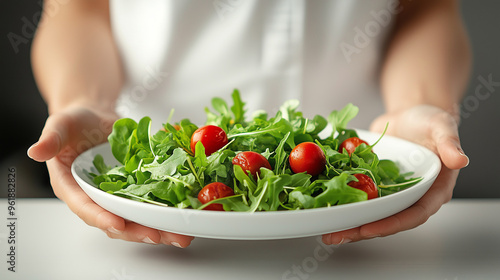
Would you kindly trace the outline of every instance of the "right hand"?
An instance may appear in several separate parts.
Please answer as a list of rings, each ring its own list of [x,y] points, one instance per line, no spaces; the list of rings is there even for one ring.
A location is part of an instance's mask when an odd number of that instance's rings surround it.
[[[124,219],[107,211],[91,200],[75,181],[70,170],[72,162],[81,153],[95,145],[105,142],[114,122],[119,117],[115,114],[101,111],[82,106],[70,106],[61,111],[51,114],[47,120],[39,141],[28,149],[28,156],[37,161],[47,163],[52,187],[56,196],[67,204],[70,209],[89,225],[101,229],[110,237],[129,241],[156,244],[160,243],[182,247],[187,247],[192,241],[193,237],[160,231]]]

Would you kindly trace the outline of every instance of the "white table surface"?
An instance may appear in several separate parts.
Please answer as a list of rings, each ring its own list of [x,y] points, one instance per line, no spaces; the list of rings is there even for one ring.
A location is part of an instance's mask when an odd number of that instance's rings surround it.
[[[0,266],[0,279],[96,279],[119,280],[170,279],[354,279],[500,279],[500,200],[454,200],[446,205],[425,224],[415,229],[392,236],[338,246],[325,246],[316,237],[267,241],[234,241],[196,238],[188,249],[180,249],[170,246],[141,244],[109,239],[102,231],[88,226],[69,210],[65,204],[55,199],[17,199],[16,273],[7,270],[8,239],[7,200],[1,199],[0,204],[0,218],[4,225],[0,227],[0,252],[3,260]]]

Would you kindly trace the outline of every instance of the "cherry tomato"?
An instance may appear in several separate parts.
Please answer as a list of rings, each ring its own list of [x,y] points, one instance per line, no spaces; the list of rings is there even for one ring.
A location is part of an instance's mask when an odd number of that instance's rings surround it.
[[[326,159],[325,155],[322,149],[316,144],[312,142],[303,142],[298,145],[294,148],[290,154],[289,160],[292,171],[295,173],[308,172],[306,173],[314,176],[319,175],[325,169]]]
[[[260,174],[260,168],[262,167],[272,170],[271,166],[266,158],[260,154],[256,152],[251,151],[239,152],[232,160],[233,165],[238,165],[246,172],[250,171],[250,172],[255,179],[257,178],[257,174]]]
[[[195,152],[195,147],[197,142],[201,141],[204,146],[205,150],[205,154],[208,156],[215,152],[226,145],[228,141],[227,135],[223,129],[217,126],[212,125],[208,125],[199,128],[192,134],[190,146],[193,153]]]
[[[339,152],[342,153],[344,149],[348,152],[349,156],[350,155],[355,151],[356,147],[357,147],[363,143],[367,145],[369,145],[366,141],[359,139],[361,138],[356,137],[352,137],[347,139],[342,142],[339,148]]]
[[[203,204],[207,203],[213,200],[225,197],[234,195],[234,191],[231,188],[224,184],[219,182],[215,182],[207,185],[199,192],[198,196],[198,200]],[[222,204],[215,203],[209,205],[202,210],[224,211]]]
[[[372,179],[368,176],[364,174],[354,174],[354,176],[358,179],[357,183],[356,181],[352,181],[347,184],[350,186],[359,189],[367,193],[368,195],[368,199],[378,198],[378,191],[377,187]]]

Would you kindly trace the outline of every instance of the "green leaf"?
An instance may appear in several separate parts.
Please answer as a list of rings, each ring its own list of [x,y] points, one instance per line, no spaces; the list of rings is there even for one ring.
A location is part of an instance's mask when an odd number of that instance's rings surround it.
[[[279,118],[272,123],[268,126],[262,129],[258,129],[254,131],[245,132],[236,134],[228,135],[229,139],[240,137],[256,136],[263,134],[270,134],[277,138],[281,139],[285,135],[290,132],[292,134],[293,128],[287,120],[283,118]],[[288,142],[292,149],[295,146],[293,141],[293,137],[289,138]]]
[[[108,136],[108,140],[111,146],[112,151],[113,155],[120,163],[124,164],[128,154],[131,149],[131,145],[135,144],[135,141],[132,142],[133,134],[137,127],[137,123],[133,120],[128,118],[124,118],[118,120],[114,123],[112,133]]]
[[[227,103],[221,98],[217,97],[216,97],[212,99],[212,107],[218,112],[222,115],[229,115],[229,111]]]
[[[235,105],[231,106],[231,110],[234,116],[234,122],[237,123],[243,123],[245,120],[245,112],[244,107],[245,103],[241,101],[239,90],[235,89],[232,94],[233,104]]]
[[[143,117],[139,122],[137,128],[137,137],[138,143],[141,147],[143,149],[148,152],[149,152],[154,156],[153,150],[150,141],[151,136],[150,135],[151,125],[152,123],[151,118],[147,117]]]
[[[134,155],[126,162],[125,166],[125,170],[130,173],[134,171],[138,168],[139,165],[142,160],[141,158],[136,155]]]
[[[122,188],[128,184],[126,182],[118,181],[117,181],[115,182],[102,182],[99,186],[101,190],[115,192],[122,189]]]
[[[180,130],[176,130],[174,126],[170,124],[169,123],[165,124],[165,129],[169,132],[170,132],[175,142],[177,143],[178,147],[182,147],[185,151],[191,155],[193,155],[190,145],[192,132],[193,133],[196,129],[197,127],[188,120],[182,120],[180,124],[181,129]]]
[[[287,159],[287,154],[284,150],[284,145],[287,141],[290,136],[290,132],[288,132],[280,142],[274,153],[275,166],[274,171],[275,169],[276,174],[283,174],[284,172],[281,167],[285,161],[286,157]]]
[[[183,165],[186,161],[188,156],[186,152],[180,148],[174,150],[172,155],[163,162],[159,164],[156,160],[153,163],[144,165],[141,169],[142,172],[146,172],[146,171],[151,173],[151,178],[155,180],[161,180],[165,178],[165,176],[170,176],[176,173],[178,167]]]
[[[258,182],[257,190],[253,193],[248,193],[251,203],[249,212],[253,212],[259,210],[269,211],[273,211],[278,210],[278,208],[281,204],[280,195],[284,189],[284,187],[291,182],[291,175],[276,175],[270,170],[262,168],[261,173],[262,178]]]
[[[322,183],[322,185],[327,188],[320,194],[315,198],[315,208],[336,205],[345,204],[349,203],[362,201],[367,200],[367,193],[358,189],[351,187],[347,185],[347,180],[350,175],[346,173],[342,173],[342,174]]]
[[[228,157],[234,157],[235,153],[230,150],[220,150],[207,157],[207,161],[206,174],[210,176],[215,176],[224,178],[228,178],[228,170],[231,170],[232,164]]]
[[[194,163],[199,167],[206,167],[208,164],[204,146],[201,141],[198,141],[195,146],[195,156]]]
[[[304,173],[299,173],[291,175],[291,181],[289,185],[289,186],[298,187],[306,187],[310,185],[312,176],[310,174]]]
[[[297,118],[298,117],[302,117],[302,113],[296,111],[300,103],[298,100],[293,99],[291,100],[285,101],[285,102],[280,108],[281,116],[285,119],[291,122]]]
[[[315,115],[312,121],[313,122],[310,122],[307,128],[307,133],[309,133],[315,135],[319,134],[319,133],[325,129],[328,124],[328,121],[323,117],[319,115]]]
[[[236,195],[220,198],[212,200],[196,208],[202,210],[203,209],[208,206],[212,204],[223,204],[223,206],[225,211],[235,211],[244,212],[249,211],[249,206],[245,204],[242,200],[242,194],[236,194]]]
[[[104,174],[108,172],[111,168],[105,164],[102,155],[98,154],[94,157],[93,164],[97,170],[100,174]]]
[[[354,118],[357,114],[359,112],[359,108],[350,103],[344,107],[344,108],[339,111],[332,111],[329,116],[328,120],[331,125],[334,132],[336,131],[340,132],[345,129],[347,128],[347,126],[348,122]]]
[[[315,203],[315,199],[311,196],[303,193],[299,191],[292,191],[289,195],[289,204],[290,202],[292,208],[296,209],[298,208],[302,209],[306,209],[313,208]]]
[[[173,181],[161,181],[148,184],[138,185],[131,185],[117,193],[124,194],[130,194],[141,197],[145,197],[149,193],[162,200],[167,201],[175,205],[186,199],[189,189],[183,187],[183,185]]]
[[[341,129],[339,132],[339,133],[336,138],[337,141],[338,139],[338,143],[341,143],[347,139],[353,137],[358,137],[358,135],[356,131],[351,129]],[[335,133],[335,130],[334,131]]]
[[[234,165],[233,167],[234,171],[234,175],[237,180],[240,184],[240,189],[253,193],[257,188],[257,187],[253,180],[249,177],[247,173],[244,172],[242,168],[238,165]]]

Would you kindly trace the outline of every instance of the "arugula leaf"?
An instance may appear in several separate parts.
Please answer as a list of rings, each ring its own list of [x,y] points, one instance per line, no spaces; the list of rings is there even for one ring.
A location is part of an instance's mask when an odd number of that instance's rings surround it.
[[[302,117],[302,113],[296,111],[299,105],[299,101],[294,99],[286,101],[285,102],[280,108],[280,110],[282,117],[290,122],[294,121],[297,117],[298,118]]]
[[[212,107],[223,116],[228,116],[229,114],[229,109],[227,103],[221,98],[216,97],[212,99]]]
[[[306,209],[313,208],[315,204],[315,198],[307,194],[305,194],[299,191],[292,191],[289,195],[289,200],[288,200],[291,205],[292,210],[293,209]]]
[[[231,106],[231,110],[234,116],[234,122],[242,124],[245,120],[245,112],[244,107],[245,103],[241,101],[239,90],[235,89],[232,94],[233,104],[235,105]]]
[[[120,181],[112,182],[102,182],[99,186],[102,190],[114,192],[120,190],[125,186],[128,184],[119,180]]]
[[[256,191],[257,187],[257,186],[253,180],[249,177],[247,173],[244,172],[242,168],[238,165],[233,165],[234,171],[234,175],[237,181],[239,181],[240,185],[240,189],[249,193],[252,193]]]
[[[102,155],[99,154],[94,157],[93,164],[96,168],[99,173],[102,174],[106,173],[112,168],[105,164]]]
[[[290,135],[289,131],[280,142],[274,153],[275,167],[274,169],[277,174],[284,174],[284,168],[282,169],[281,167],[285,161],[287,157],[287,153],[284,150],[284,145],[287,141]]]
[[[356,116],[359,111],[359,108],[350,103],[344,107],[344,108],[339,111],[335,111],[331,112],[328,118],[328,120],[332,127],[333,131],[333,132],[338,131],[339,133],[343,130],[347,128],[347,126],[348,122]]]
[[[180,148],[174,150],[172,155],[163,162],[161,163],[155,160],[153,163],[144,165],[141,169],[142,172],[146,172],[146,171],[151,173],[151,178],[155,180],[161,180],[165,178],[165,176],[170,176],[176,173],[178,167],[183,165],[186,161],[188,156],[184,150]]]
[[[311,123],[310,121],[308,125],[306,128],[307,133],[315,135],[319,134],[319,133],[325,129],[328,124],[328,121],[323,117],[319,115],[315,115]]]
[[[148,152],[150,152],[154,157],[154,153],[152,147],[152,143],[150,143],[150,137],[151,139],[150,133],[152,121],[149,117],[143,117],[139,122],[137,128],[137,141],[141,148]]]
[[[192,133],[197,129],[193,128],[196,127],[187,120],[183,120],[180,125],[181,129],[177,130],[173,125],[169,124],[170,123],[165,124],[165,128],[172,136],[175,141],[179,147],[183,148],[188,154],[193,155],[193,153],[190,146],[191,138]]]
[[[121,163],[124,164],[128,154],[131,149],[131,147],[136,141],[133,140],[134,132],[137,127],[137,123],[133,120],[128,118],[124,118],[118,120],[114,123],[112,133],[108,136],[108,140],[111,146],[113,156]]]
[[[367,193],[358,189],[351,187],[347,185],[349,176],[350,175],[346,173],[342,173],[341,175],[335,177],[330,180],[321,183],[326,189],[320,194],[315,198],[314,208],[321,207],[330,206],[362,201],[367,200]]]

